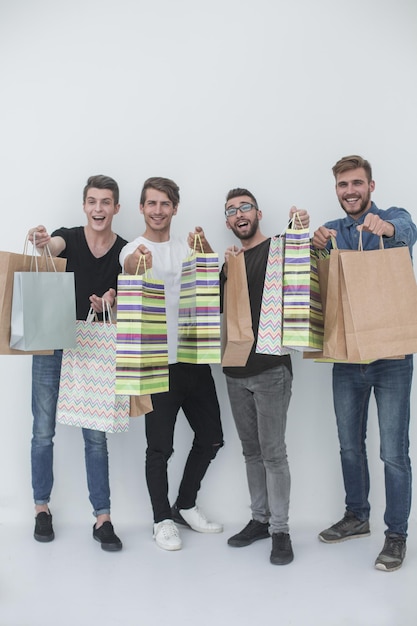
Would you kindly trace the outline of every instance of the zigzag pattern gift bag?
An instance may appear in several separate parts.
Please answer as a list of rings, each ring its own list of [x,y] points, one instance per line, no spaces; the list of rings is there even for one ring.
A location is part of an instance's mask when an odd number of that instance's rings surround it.
[[[256,348],[257,353],[276,355],[281,355],[288,354],[289,350],[282,345],[282,328],[283,308],[282,304],[283,290],[283,279],[284,239],[281,235],[271,238],[266,270],[258,330],[258,336]]]
[[[73,349],[64,349],[63,354],[58,402],[57,407],[57,423],[113,433],[128,431],[129,426],[130,397],[115,394],[116,325],[110,322],[91,322],[88,317],[88,321],[76,321],[76,336],[77,346]]]
[[[181,285],[179,309],[177,358],[179,362],[198,364],[220,363],[221,359],[220,304],[219,261],[217,253],[198,253],[194,250],[189,257],[184,260],[182,266]]]
[[[168,353],[165,290],[163,281],[155,279],[148,272],[142,275],[118,275],[116,358],[116,393],[139,396],[168,391],[169,387]]]
[[[324,326],[317,269],[317,261],[314,250],[310,245],[309,229],[294,229],[294,219],[291,226],[287,230],[285,236],[284,269],[283,284],[283,345],[298,351],[322,351],[323,341]]]

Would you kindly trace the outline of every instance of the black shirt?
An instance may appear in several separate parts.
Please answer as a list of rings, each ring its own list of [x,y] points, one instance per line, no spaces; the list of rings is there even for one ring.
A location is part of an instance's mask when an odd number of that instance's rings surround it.
[[[245,251],[244,254],[252,319],[252,327],[254,335],[254,342],[246,366],[242,367],[224,367],[222,372],[231,377],[241,378],[256,375],[268,369],[281,365],[285,365],[292,374],[292,367],[290,355],[273,355],[256,353],[256,347],[265,276],[270,244],[270,238],[256,246]],[[221,275],[221,292],[223,297],[224,284],[227,279],[222,268]]]
[[[119,262],[119,255],[122,248],[126,245],[127,241],[117,235],[115,243],[104,256],[97,258],[90,251],[85,237],[84,227],[60,228],[54,231],[51,236],[60,236],[66,241],[66,248],[59,256],[67,259],[66,271],[75,273],[76,311],[77,319],[86,320],[90,307],[89,297],[94,294],[100,297],[111,288],[117,290],[117,278],[121,270]]]

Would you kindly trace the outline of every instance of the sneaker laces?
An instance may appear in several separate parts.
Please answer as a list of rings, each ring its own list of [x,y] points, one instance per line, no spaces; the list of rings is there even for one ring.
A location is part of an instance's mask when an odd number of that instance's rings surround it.
[[[198,517],[199,521],[206,523],[206,524],[210,522],[208,520],[202,511],[197,507],[199,506],[195,506],[195,512]]]
[[[385,543],[383,548],[382,553],[388,556],[392,556],[392,557],[402,559],[402,551],[404,543],[404,539],[402,537],[398,537],[386,536]]]
[[[104,537],[110,537],[114,535],[114,529],[112,523],[108,521],[105,521],[102,525],[102,526],[95,530],[100,532]]]
[[[266,525],[254,519],[251,519],[244,529],[242,530],[240,534],[245,535],[252,536],[252,534],[257,532],[260,526],[261,527]]]
[[[168,540],[173,537],[178,538],[179,538],[179,535],[178,530],[175,524],[172,520],[168,520],[168,521],[162,523],[160,527],[157,532],[162,534],[164,538]]]
[[[45,514],[39,513],[36,518],[36,522],[38,527],[40,531],[45,531],[50,529],[51,525],[51,515],[45,512]]]
[[[289,549],[290,545],[290,538],[289,534],[280,532],[282,533],[275,533],[272,535],[273,541],[273,547],[276,548],[283,550]]]
[[[350,525],[351,525],[352,521],[354,521],[354,517],[358,522],[357,517],[352,514],[348,515],[347,514],[338,522],[337,522],[331,526],[332,531],[333,530],[342,530],[346,527]]]

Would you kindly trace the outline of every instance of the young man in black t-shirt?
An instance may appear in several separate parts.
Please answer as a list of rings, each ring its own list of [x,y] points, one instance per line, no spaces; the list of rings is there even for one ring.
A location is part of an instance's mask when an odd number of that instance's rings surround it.
[[[67,258],[67,271],[74,272],[75,282],[77,319],[85,319],[91,306],[97,312],[101,311],[103,298],[112,308],[116,295],[117,277],[121,270],[118,259],[120,251],[127,242],[112,231],[112,219],[119,211],[119,190],[116,181],[107,176],[97,175],[89,178],[83,192],[83,207],[88,222],[84,227],[60,228],[49,235],[44,226],[38,226],[29,230],[29,239],[33,242],[34,233],[37,248],[41,249],[48,245],[52,255]],[[34,536],[37,541],[48,542],[54,539],[51,513],[48,506],[53,484],[53,442],[62,357],[62,350],[55,350],[53,355],[33,355],[32,374],[32,397],[33,431],[31,451],[32,483],[36,516]],[[103,549],[109,551],[119,551],[122,547],[122,543],[115,533],[110,518],[110,491],[106,433],[83,428],[87,477],[90,500],[96,520],[93,529],[93,538],[100,542]]]
[[[224,367],[230,404],[244,455],[251,502],[252,518],[243,530],[228,539],[228,545],[235,547],[243,547],[261,539],[272,537],[272,547],[270,563],[283,566],[293,561],[293,552],[289,533],[288,518],[290,491],[290,475],[286,451],[285,436],[287,413],[291,395],[292,381],[291,359],[289,355],[282,356],[256,353],[257,338],[265,275],[271,239],[262,234],[259,224],[262,214],[252,193],[246,189],[236,188],[228,193],[225,207],[226,225],[241,242],[242,247],[230,246],[225,252],[225,263],[221,272],[221,287],[223,291],[227,276],[227,263],[230,255],[244,254],[252,319],[254,343],[245,367]],[[290,216],[297,212],[300,224],[308,227],[309,217],[306,211],[300,211],[293,207]]]

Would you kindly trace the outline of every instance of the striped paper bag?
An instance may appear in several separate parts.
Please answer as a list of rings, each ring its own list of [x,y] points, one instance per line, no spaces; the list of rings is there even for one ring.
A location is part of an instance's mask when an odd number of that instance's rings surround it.
[[[258,336],[256,348],[257,353],[276,355],[281,355],[288,354],[290,351],[282,346],[282,319],[283,315],[282,304],[283,276],[283,264],[284,238],[281,236],[271,237],[265,276],[258,331]]]
[[[195,252],[195,250],[183,261],[182,268],[180,298],[179,305],[178,338],[177,358],[179,362],[198,364],[220,363],[221,359],[220,303],[219,268],[218,254],[214,253]]]
[[[143,275],[119,275],[118,280],[116,355],[116,393],[140,396],[169,391],[167,329],[164,282],[154,279],[148,272]]]
[[[291,226],[286,232],[285,241],[283,287],[283,345],[298,351],[321,351],[323,346],[323,318],[317,270],[317,260],[314,249],[310,246],[309,230],[304,228],[294,229],[294,220]]]

